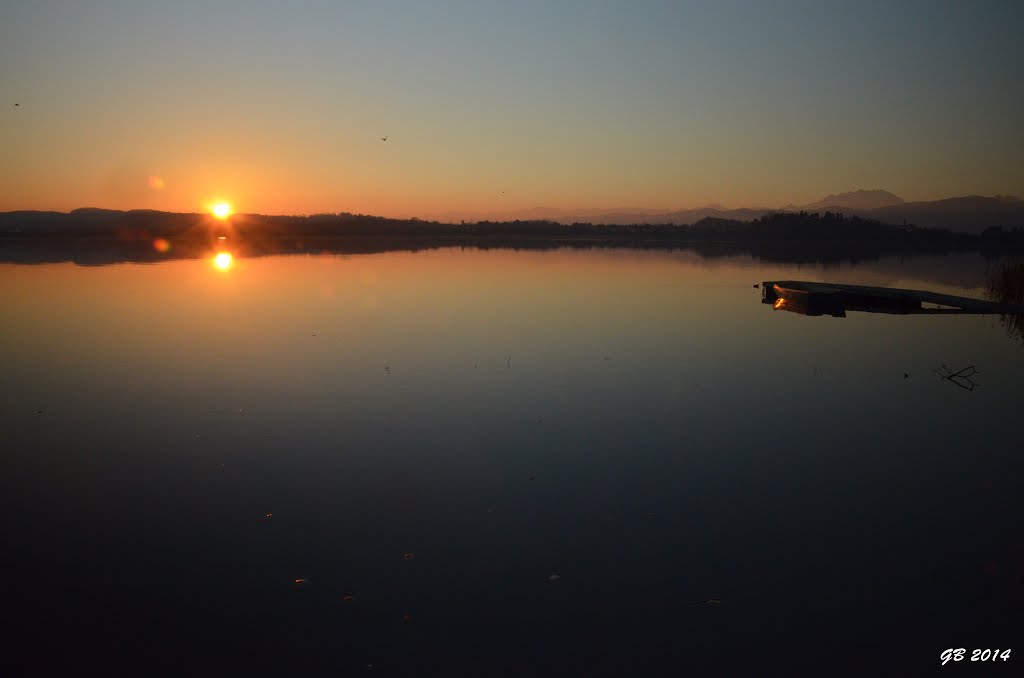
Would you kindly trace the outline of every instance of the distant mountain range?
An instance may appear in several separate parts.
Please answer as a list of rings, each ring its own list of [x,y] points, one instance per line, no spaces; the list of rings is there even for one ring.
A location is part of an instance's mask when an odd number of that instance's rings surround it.
[[[831,194],[820,200],[806,205],[800,206],[799,209],[809,210],[829,208],[839,206],[850,209],[873,209],[904,204],[904,199],[888,191],[876,189],[874,190],[859,190],[837,194]]]
[[[502,221],[543,219],[565,224],[584,223],[617,225],[640,224],[692,224],[706,218],[749,221],[770,213],[807,211],[812,212],[832,211],[898,225],[906,223],[925,228],[941,228],[956,232],[979,233],[990,227],[1024,228],[1024,200],[1010,196],[965,196],[933,201],[909,202],[886,190],[858,190],[826,196],[818,201],[801,205],[787,205],[780,208],[764,207],[729,209],[716,204],[700,208],[666,211],[638,208],[567,210],[543,207],[492,214],[487,219]],[[453,220],[454,213],[431,216],[442,221]]]

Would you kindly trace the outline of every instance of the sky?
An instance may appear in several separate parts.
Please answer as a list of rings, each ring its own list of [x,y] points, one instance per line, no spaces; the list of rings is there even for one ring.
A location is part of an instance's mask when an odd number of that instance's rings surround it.
[[[832,192],[881,188],[913,201],[972,194],[1024,196],[1024,2],[1013,1],[691,2],[575,0],[459,1],[101,1],[0,0],[0,210],[94,207],[202,211],[215,200],[229,200],[236,211],[272,214],[351,212],[400,217],[475,216],[542,206],[566,209],[636,207],[668,210],[709,205],[769,207],[814,201]]]

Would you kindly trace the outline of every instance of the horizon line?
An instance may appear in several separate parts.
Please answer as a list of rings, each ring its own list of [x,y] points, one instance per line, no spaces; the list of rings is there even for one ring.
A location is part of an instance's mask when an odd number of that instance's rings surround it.
[[[283,213],[248,212],[236,211],[231,216],[292,217],[305,217],[348,214],[401,220],[416,219],[436,220],[451,215],[454,219],[459,214],[480,216],[462,217],[483,220],[523,212],[549,212],[579,217],[618,214],[636,210],[646,212],[646,216],[662,216],[679,212],[710,210],[725,212],[746,210],[757,211],[797,211],[805,209],[839,209],[870,210],[971,198],[997,200],[1003,202],[1024,202],[1024,198],[1015,195],[1001,194],[986,195],[975,193],[948,196],[931,200],[905,200],[889,192],[901,201],[874,207],[837,204],[819,204],[831,197],[861,192],[882,192],[883,188],[865,191],[857,190],[827,196],[811,203],[801,204],[790,203],[778,206],[742,206],[734,207],[713,203],[692,207],[666,208],[635,205],[621,205],[610,207],[583,207],[565,208],[540,205],[499,210],[479,210],[452,208],[444,210],[427,210],[422,217],[415,214],[408,216],[397,216],[345,210]],[[184,215],[208,215],[209,211],[195,210],[180,211],[142,207],[132,208],[117,208],[85,205],[65,210],[60,209],[30,208],[0,210],[4,214],[27,212],[67,214],[89,210],[126,213],[131,212],[148,212]],[[513,218],[522,221],[522,216]]]

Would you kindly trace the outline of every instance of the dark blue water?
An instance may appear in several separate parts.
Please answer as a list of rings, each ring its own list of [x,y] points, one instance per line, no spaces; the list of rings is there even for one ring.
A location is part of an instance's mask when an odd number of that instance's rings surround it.
[[[14,675],[913,675],[975,671],[1008,674],[1024,656],[983,667],[966,662],[939,668],[945,648],[1024,650],[1024,518],[1019,388],[1024,376],[1024,348],[996,317],[851,314],[844,319],[772,311],[752,284],[771,279],[831,280],[982,296],[986,263],[969,255],[835,267],[770,265],[740,257],[705,260],[687,252],[451,250],[414,253],[244,259],[222,272],[205,260],[86,268],[69,265],[0,266],[0,407],[5,633],[13,648],[4,659]],[[933,373],[944,364],[954,370],[975,365],[977,389],[967,390]]]

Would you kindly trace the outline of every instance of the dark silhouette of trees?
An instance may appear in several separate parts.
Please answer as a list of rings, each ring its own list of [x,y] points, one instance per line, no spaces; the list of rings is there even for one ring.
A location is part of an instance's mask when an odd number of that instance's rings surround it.
[[[367,248],[416,249],[463,244],[476,247],[520,247],[541,248],[568,246],[688,247],[709,255],[747,253],[767,261],[791,262],[871,260],[884,256],[976,250],[993,259],[1015,251],[1024,253],[1024,230],[992,228],[976,236],[883,222],[839,213],[777,212],[749,221],[708,217],[691,224],[642,224],[620,225],[581,223],[566,224],[545,220],[490,221],[447,223],[417,219],[396,219],[344,212],[294,216],[235,215],[225,222],[204,214],[162,212],[146,210],[121,211],[86,208],[67,212],[0,212],[0,243],[74,238],[91,240],[95,251],[104,240],[101,250],[129,260],[158,260],[172,256],[200,256],[218,236],[229,236],[233,243],[244,243],[248,254],[268,254],[285,251],[306,251],[317,238],[321,249],[336,247],[325,240],[346,240],[343,248],[362,250]],[[154,238],[174,240],[170,254],[151,251]],[[51,247],[64,252],[71,246],[66,243]],[[81,243],[72,248],[84,253]]]

